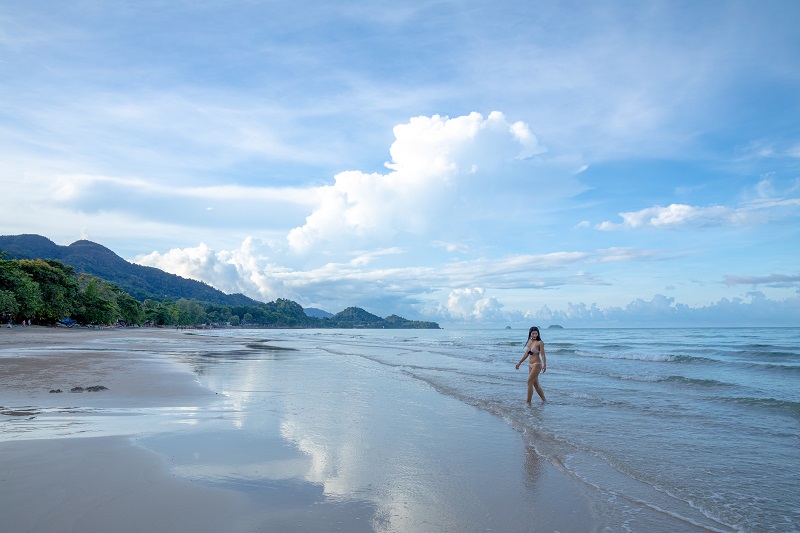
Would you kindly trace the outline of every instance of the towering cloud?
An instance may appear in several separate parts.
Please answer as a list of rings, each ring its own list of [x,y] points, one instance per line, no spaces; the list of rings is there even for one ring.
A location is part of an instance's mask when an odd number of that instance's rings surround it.
[[[453,214],[452,201],[470,188],[470,181],[479,180],[484,182],[499,178],[491,173],[509,161],[530,157],[542,151],[536,138],[527,125],[521,122],[510,123],[501,112],[491,112],[487,118],[476,112],[452,119],[436,115],[430,117],[420,116],[394,128],[395,140],[390,149],[392,161],[385,165],[391,172],[369,174],[358,171],[341,172],[335,176],[333,185],[323,186],[316,192],[320,203],[307,218],[305,224],[290,231],[287,242],[297,251],[306,251],[318,241],[338,241],[355,237],[368,239],[377,234],[385,236],[398,232],[424,233],[433,221]]]

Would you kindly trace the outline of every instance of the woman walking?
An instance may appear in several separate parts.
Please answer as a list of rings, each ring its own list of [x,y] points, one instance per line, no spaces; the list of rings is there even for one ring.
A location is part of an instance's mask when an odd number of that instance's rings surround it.
[[[538,327],[530,327],[529,334],[525,347],[525,354],[521,360],[516,364],[516,369],[519,369],[521,364],[529,357],[529,374],[527,382],[527,398],[526,403],[530,404],[532,399],[533,392],[534,388],[543,402],[547,401],[538,380],[539,374],[546,372],[546,358],[544,344],[540,337],[540,333]]]

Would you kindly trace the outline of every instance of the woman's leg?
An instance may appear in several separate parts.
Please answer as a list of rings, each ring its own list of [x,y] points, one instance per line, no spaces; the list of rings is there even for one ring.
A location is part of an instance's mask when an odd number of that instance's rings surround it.
[[[547,401],[546,400],[543,390],[540,385],[538,379],[538,373],[537,376],[534,382],[534,386],[537,393],[540,397],[542,401],[543,402]]]
[[[529,378],[527,382],[527,395],[526,404],[530,404],[532,400],[533,388],[533,383],[529,375]]]
[[[538,395],[539,395],[543,402],[546,401],[543,391],[538,381],[538,377],[541,371],[542,363],[537,363],[530,366],[530,372],[527,384],[528,384],[528,388],[527,403],[531,403],[533,391],[535,389]]]

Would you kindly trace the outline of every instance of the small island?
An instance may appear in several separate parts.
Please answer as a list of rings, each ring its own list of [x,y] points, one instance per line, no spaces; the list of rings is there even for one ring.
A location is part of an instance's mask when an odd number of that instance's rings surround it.
[[[548,329],[564,329],[563,326],[555,324],[553,324],[548,326]]]

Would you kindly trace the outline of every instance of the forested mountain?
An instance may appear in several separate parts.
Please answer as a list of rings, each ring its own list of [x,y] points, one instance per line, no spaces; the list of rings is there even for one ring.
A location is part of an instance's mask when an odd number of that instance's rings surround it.
[[[357,307],[349,307],[339,313],[331,317],[319,320],[319,323],[325,325],[322,327],[363,328],[378,329],[382,328],[391,329],[439,329],[439,325],[435,322],[413,321],[400,317],[396,315],[392,315],[384,319]]]
[[[56,259],[72,267],[79,273],[88,273],[113,283],[138,300],[142,301],[149,298],[157,300],[186,298],[220,305],[241,306],[250,306],[262,303],[241,294],[226,294],[202,282],[188,279],[151,267],[142,266],[127,262],[108,248],[87,240],[79,240],[67,246],[60,246],[42,236],[30,234],[11,236],[0,236],[0,252],[6,252],[5,259]]]
[[[187,279],[152,268],[129,263],[104,246],[85,240],[78,241],[68,246],[60,246],[40,235],[19,235],[15,236],[0,236],[0,318],[22,320],[33,318],[42,323],[51,323],[63,317],[71,317],[88,324],[103,324],[121,320],[127,323],[149,323],[155,325],[194,325],[203,324],[263,327],[435,329],[440,327],[436,322],[411,321],[393,314],[385,319],[357,307],[349,307],[335,315],[310,307],[307,312],[296,302],[280,298],[270,303],[259,302],[240,294],[228,295],[204,283]]]

